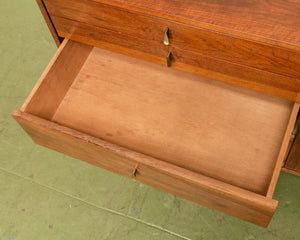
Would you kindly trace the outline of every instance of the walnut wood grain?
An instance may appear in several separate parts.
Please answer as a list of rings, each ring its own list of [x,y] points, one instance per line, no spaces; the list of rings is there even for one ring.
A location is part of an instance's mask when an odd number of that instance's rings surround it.
[[[293,101],[300,101],[300,81],[296,79],[245,66],[199,54],[194,52],[172,47],[172,67],[185,71],[207,77],[238,86],[261,92]],[[166,66],[166,57],[169,50],[168,47],[150,40],[143,39],[129,35],[123,35],[109,30],[78,22],[58,17],[53,16],[53,21],[60,26],[59,32],[60,36],[113,51],[139,58]]]
[[[295,50],[300,51],[300,2],[297,0],[246,0],[242,1],[238,0],[183,0],[150,0],[146,1],[142,0],[133,0],[129,1],[123,0],[91,0],[95,2],[103,3],[150,15],[199,27],[220,32],[241,38],[243,38]]]
[[[134,170],[137,169],[136,180],[146,184],[206,206],[264,227],[267,227],[277,206],[277,201],[263,197],[259,195],[201,175],[170,164],[118,146],[57,124],[20,111],[14,111],[12,115],[29,135],[36,143],[87,162],[94,165],[130,178]]]
[[[106,29],[112,31],[145,39],[158,43],[162,48],[163,34],[167,26],[170,30],[170,45],[179,49],[195,52],[206,56],[228,61],[241,65],[256,68],[270,72],[300,79],[300,52],[295,51],[257,42],[239,38],[201,28],[199,28],[147,15],[137,12],[131,12],[127,10],[125,4],[123,9],[87,0],[44,0],[51,17],[58,16],[78,22],[85,23]],[[62,30],[60,24],[54,21],[57,29]],[[139,44],[138,40],[135,44]]]

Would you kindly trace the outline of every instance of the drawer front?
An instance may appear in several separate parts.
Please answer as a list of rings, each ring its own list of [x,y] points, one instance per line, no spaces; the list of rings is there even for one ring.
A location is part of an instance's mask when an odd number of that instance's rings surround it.
[[[283,98],[293,101],[300,101],[300,97],[299,93],[300,87],[300,81],[295,79],[250,67],[206,56],[196,52],[188,51],[175,47],[169,48],[160,43],[145,39],[138,38],[131,35],[125,35],[111,31],[106,29],[60,17],[52,16],[52,20],[58,28],[57,29],[60,36],[113,51],[132,56],[163,65],[167,65],[166,57],[169,51],[172,51],[171,63],[174,68],[193,73],[220,81],[228,83]]]
[[[43,146],[82,160],[94,165],[124,176],[129,178],[133,178],[138,181],[156,188],[220,211],[264,227],[267,227],[277,207],[277,201],[270,199],[261,196],[206,177],[202,176],[172,165],[109,143],[74,130],[64,127],[52,122],[18,111],[14,111],[13,116],[22,127],[36,143]]]
[[[149,40],[161,45],[163,49],[164,32],[167,26],[169,29],[169,38],[170,46],[179,48],[183,50],[196,52],[214,58],[264,70],[270,72],[300,79],[300,53],[291,51],[277,47],[267,45],[252,41],[246,40],[191,26],[174,22],[164,19],[154,17],[91,1],[67,0],[46,0],[45,3],[51,16],[57,16],[103,28],[120,34],[129,35],[139,38]],[[139,44],[138,40],[135,44]],[[61,27],[55,26],[59,29]]]

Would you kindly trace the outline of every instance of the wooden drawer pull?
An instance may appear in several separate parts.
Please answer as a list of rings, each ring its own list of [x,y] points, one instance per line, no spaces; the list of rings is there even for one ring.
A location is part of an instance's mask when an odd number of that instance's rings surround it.
[[[168,46],[170,44],[169,39],[169,29],[167,26],[164,33],[164,37],[163,41],[164,45]]]
[[[136,176],[138,172],[138,168],[137,170],[138,165],[139,164],[137,164],[134,169],[132,173],[132,179],[135,180],[136,180]]]
[[[172,53],[173,52],[169,51],[166,58],[168,68],[169,67],[173,66],[172,65],[171,63],[172,57]]]

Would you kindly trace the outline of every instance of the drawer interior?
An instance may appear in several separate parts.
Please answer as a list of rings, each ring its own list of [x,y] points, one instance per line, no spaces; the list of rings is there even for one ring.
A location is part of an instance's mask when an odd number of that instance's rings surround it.
[[[192,171],[250,191],[262,195],[267,193],[293,108],[293,102],[233,86],[202,77],[158,65],[76,42],[65,40],[53,61],[46,70],[21,109],[23,111],[90,135]]]

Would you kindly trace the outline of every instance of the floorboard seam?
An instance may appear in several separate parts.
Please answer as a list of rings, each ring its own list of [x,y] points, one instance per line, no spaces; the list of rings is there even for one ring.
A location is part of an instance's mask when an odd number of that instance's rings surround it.
[[[106,211],[119,216],[124,217],[137,222],[153,228],[177,237],[182,239],[189,240],[193,240],[189,238],[181,235],[172,231],[159,226],[142,220],[123,213],[119,212],[115,210],[104,207],[102,207],[79,198],[73,195],[64,192],[49,186],[45,185],[34,180],[28,177],[23,176],[0,167],[0,170],[8,174],[13,175],[15,176],[31,182],[40,186],[64,195],[70,198],[72,198],[84,203],[88,205],[104,211]]]

